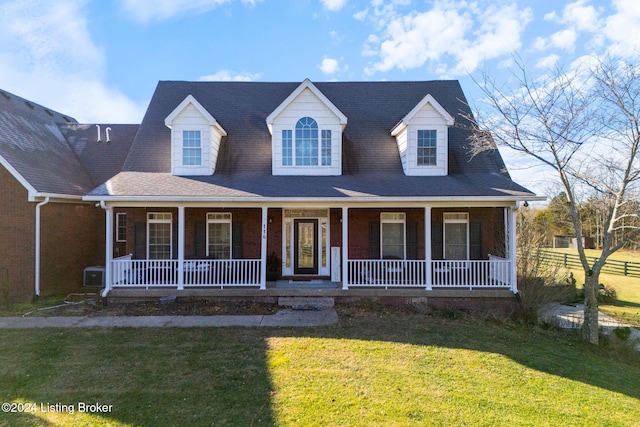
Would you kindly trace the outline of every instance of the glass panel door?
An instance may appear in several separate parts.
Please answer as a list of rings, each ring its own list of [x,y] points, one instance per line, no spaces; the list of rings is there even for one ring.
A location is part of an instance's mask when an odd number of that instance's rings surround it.
[[[318,258],[317,251],[318,223],[318,219],[295,219],[294,224],[294,274],[318,274]]]

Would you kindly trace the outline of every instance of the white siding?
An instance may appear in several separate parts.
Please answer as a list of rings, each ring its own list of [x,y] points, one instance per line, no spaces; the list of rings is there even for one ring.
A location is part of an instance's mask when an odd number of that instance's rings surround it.
[[[434,107],[427,103],[411,120],[409,123],[405,123],[406,128],[397,134],[396,138],[405,174],[409,175],[426,176],[442,176],[447,175],[448,171],[447,159],[448,145],[448,127],[445,119]],[[437,130],[437,165],[418,165],[417,158],[417,136],[418,130]]]
[[[221,140],[221,135],[214,127],[210,125],[209,120],[205,117],[192,104],[188,104],[173,120],[171,129],[172,147],[171,151],[172,165],[172,174],[184,176],[199,176],[212,175],[214,172]],[[183,146],[182,141],[182,136],[184,130],[193,130],[201,132],[202,165],[198,166],[187,166],[183,165],[182,150]]]
[[[272,171],[274,175],[340,175],[342,162],[342,128],[339,119],[309,88],[305,89],[276,116],[273,123],[272,140]],[[320,147],[322,130],[331,130],[332,137],[331,156],[331,166],[282,166],[282,130],[291,129],[295,140],[295,127],[298,120],[304,117],[312,117],[318,124],[319,147]]]

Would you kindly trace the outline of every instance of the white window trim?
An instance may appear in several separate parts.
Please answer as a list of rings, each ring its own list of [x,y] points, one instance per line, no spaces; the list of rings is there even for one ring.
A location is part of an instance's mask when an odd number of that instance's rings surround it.
[[[443,248],[443,257],[446,261],[446,228],[447,224],[462,223],[466,224],[466,260],[469,260],[470,249],[469,222],[469,212],[445,212],[443,215],[443,236],[442,240]],[[454,215],[462,215],[464,218],[457,218],[451,217],[447,218],[447,215],[453,216]]]
[[[173,220],[172,222],[173,214],[170,212],[147,212],[146,249],[146,258],[150,260],[150,224],[155,223],[167,223],[170,225],[169,242],[169,259],[173,259]],[[166,216],[163,218],[156,218],[152,219],[150,215],[161,215]]]
[[[209,257],[210,255],[210,239],[209,224],[220,223],[224,223],[229,224],[229,259],[233,259],[233,251],[232,228],[232,214],[228,212],[207,212],[206,239],[206,256]],[[217,218],[213,216],[220,216]]]
[[[203,153],[204,155],[203,146],[203,131],[200,129],[188,129],[186,128],[182,130],[181,139],[181,167],[186,168],[201,168],[203,165]],[[197,132],[199,137],[199,147],[185,147],[185,132]],[[192,164],[186,164],[184,152],[189,149],[197,149],[199,152],[200,162]]]
[[[291,165],[284,165],[284,143],[283,132],[280,133],[281,138],[280,143],[281,155],[279,168],[298,169],[304,170],[315,169],[327,169],[334,168],[333,161],[333,151],[334,133],[331,128],[324,128],[320,126],[319,121],[310,115],[304,115],[296,120],[293,128],[285,128],[281,130],[291,132]],[[318,132],[317,145],[318,152],[317,159],[318,163],[314,165],[303,165],[297,164],[296,149],[298,141],[296,136],[296,130],[298,122],[304,118],[310,118],[316,123]],[[329,164],[323,164],[323,134],[326,130],[330,133],[328,152],[329,152]]]
[[[416,168],[438,168],[442,166],[438,164],[438,160],[439,150],[438,143],[439,133],[437,129],[429,128],[418,128],[415,135],[416,141]],[[420,131],[435,131],[435,146],[433,147],[435,150],[435,164],[420,164],[420,158],[418,154],[418,150],[420,149],[419,144],[419,135]]]
[[[384,239],[383,224],[388,223],[401,223],[403,226],[403,230],[402,234],[403,240],[403,252],[402,259],[406,260],[407,241],[406,240],[406,212],[380,212],[380,258],[383,259]]]
[[[118,212],[120,213],[116,213],[116,218],[115,237],[115,241],[121,243],[126,242],[126,213],[124,212]],[[124,238],[122,239],[118,236],[120,236],[120,231],[123,227],[124,229]],[[121,219],[123,218],[124,225],[121,224]]]

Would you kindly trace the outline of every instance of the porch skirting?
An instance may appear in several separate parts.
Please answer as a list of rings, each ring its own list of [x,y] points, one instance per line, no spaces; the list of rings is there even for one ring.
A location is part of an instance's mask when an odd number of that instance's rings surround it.
[[[238,289],[228,288],[222,289],[200,288],[191,288],[178,291],[174,288],[156,288],[147,290],[138,288],[114,288],[104,300],[108,304],[128,303],[156,301],[163,297],[174,296],[178,299],[194,299],[226,301],[248,301],[267,304],[277,304],[279,299],[285,297],[320,297],[333,298],[336,304],[352,304],[361,301],[375,301],[382,305],[397,306],[424,306],[432,308],[450,308],[474,311],[485,311],[510,313],[517,308],[518,302],[517,296],[508,289],[439,289],[427,291],[423,289],[353,289],[345,290],[338,288],[333,289],[321,288],[311,289],[269,287],[263,290],[242,288]]]

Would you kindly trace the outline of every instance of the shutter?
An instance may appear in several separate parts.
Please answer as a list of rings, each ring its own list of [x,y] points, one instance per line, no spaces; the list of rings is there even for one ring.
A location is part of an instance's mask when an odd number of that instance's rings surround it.
[[[432,260],[443,260],[443,222],[439,221],[433,221],[431,227],[431,232]]]
[[[484,258],[482,252],[482,223],[478,221],[469,223],[470,243],[470,252],[469,250],[470,259],[474,259],[476,260]]]
[[[140,222],[134,223],[134,250],[133,259],[146,259],[146,223]]]
[[[178,257],[178,228],[177,223],[171,223],[172,243],[172,259],[177,259]]]
[[[407,241],[406,252],[406,256],[408,260],[414,260],[418,259],[418,225],[416,221],[411,221],[407,223],[406,237]]]
[[[369,259],[379,259],[381,251],[380,250],[380,222],[371,222],[369,225]]]
[[[231,258],[236,259],[243,259],[244,255],[243,254],[243,222],[232,222],[232,254]]]
[[[206,226],[204,222],[200,221],[195,222],[194,238],[194,242],[195,254],[196,258],[202,259],[206,257]]]

